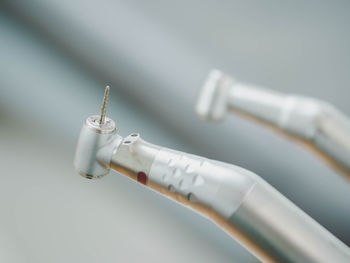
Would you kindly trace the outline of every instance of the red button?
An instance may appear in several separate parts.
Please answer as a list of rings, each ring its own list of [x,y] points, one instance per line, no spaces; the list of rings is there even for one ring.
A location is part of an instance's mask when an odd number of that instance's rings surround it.
[[[137,177],[137,181],[145,185],[146,185],[147,181],[147,177],[146,173],[145,173],[141,171],[142,172],[138,172]]]

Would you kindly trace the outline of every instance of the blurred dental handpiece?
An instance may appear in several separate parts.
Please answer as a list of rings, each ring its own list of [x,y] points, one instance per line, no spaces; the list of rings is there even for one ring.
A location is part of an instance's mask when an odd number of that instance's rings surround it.
[[[285,94],[259,87],[235,81],[227,75],[218,70],[212,70],[204,84],[201,90],[196,107],[197,114],[203,119],[217,121],[222,119],[228,110],[283,132],[290,138],[296,139],[319,156],[324,161],[349,180],[350,178],[350,120],[343,114],[333,106],[326,102],[312,98],[289,94]]]
[[[109,173],[111,168],[120,174],[128,177],[161,194],[192,209],[202,215],[210,219],[223,229],[263,262],[294,262],[311,263],[322,262],[327,263],[334,262],[341,263],[350,262],[350,249],[261,178],[255,174],[240,167],[169,149],[149,143],[141,139],[139,134],[134,133],[124,138],[116,133],[116,126],[113,120],[105,116],[109,88],[107,86],[100,115],[93,115],[87,118],[82,128],[78,142],[74,163],[75,168],[79,174],[89,179],[95,179],[100,178]]]

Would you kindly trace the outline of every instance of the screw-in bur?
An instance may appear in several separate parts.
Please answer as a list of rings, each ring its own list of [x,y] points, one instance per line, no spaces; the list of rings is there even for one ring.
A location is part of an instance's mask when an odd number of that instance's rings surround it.
[[[100,125],[104,124],[105,120],[106,110],[110,88],[109,86],[106,86],[103,99],[100,113],[100,122],[99,120]]]

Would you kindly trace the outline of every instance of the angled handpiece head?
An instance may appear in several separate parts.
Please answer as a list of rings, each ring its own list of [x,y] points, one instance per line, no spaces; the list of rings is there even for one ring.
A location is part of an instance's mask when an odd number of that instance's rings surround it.
[[[109,89],[107,85],[100,115],[93,115],[87,118],[81,130],[75,154],[74,165],[77,172],[81,175],[89,179],[98,179],[109,173],[110,167],[110,163],[113,153],[120,143],[122,138],[116,134],[116,128],[115,123],[112,119],[105,117],[106,107]]]
[[[228,99],[228,94],[229,90],[233,83],[232,79],[219,70],[212,70],[209,75],[204,84],[200,92],[196,107],[196,113],[200,118],[213,121],[217,121],[222,120],[225,115],[227,109]]]

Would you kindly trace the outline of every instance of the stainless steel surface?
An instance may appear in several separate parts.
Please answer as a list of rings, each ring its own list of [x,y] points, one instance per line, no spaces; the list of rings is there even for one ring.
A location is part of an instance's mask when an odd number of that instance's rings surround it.
[[[122,142],[111,158],[111,168],[131,178],[136,180],[138,172],[143,172],[149,174],[152,165],[155,157],[161,147],[149,143],[145,141],[140,138],[139,134],[134,133],[124,138]]]
[[[346,175],[350,180],[350,122],[349,118],[327,102],[312,98],[278,92],[255,86],[239,82],[230,78],[228,75],[218,70],[212,70],[203,86],[197,102],[196,111],[200,117],[209,120],[222,120],[228,111],[249,117],[269,126],[280,130],[310,146],[325,160],[340,173]]]
[[[76,149],[74,160],[74,165],[77,172],[84,177],[91,179],[98,179],[108,174],[110,167],[110,160],[114,151],[121,142],[121,137],[116,134],[115,122],[107,117],[106,120],[103,124],[100,124],[100,115],[89,116],[81,129]]]
[[[106,123],[97,123],[98,116],[94,115],[89,117],[83,126],[79,137],[74,164],[76,169],[80,174],[89,179],[100,178],[109,172],[111,168],[128,177],[151,188],[157,192],[191,208],[209,218],[242,244],[255,256],[261,261],[270,263],[285,262],[325,263],[330,262],[347,263],[350,259],[350,249],[266,182],[254,173],[239,167],[151,144],[141,139],[139,134],[135,133],[123,138],[115,132],[115,123],[108,118]],[[108,91],[107,87],[102,107],[105,112]],[[213,92],[206,96],[210,98],[215,96],[215,84]],[[212,104],[205,109],[210,113],[210,108]]]
[[[271,186],[256,175],[239,167],[180,152],[158,147],[141,140],[138,134],[133,134],[125,138],[111,159],[111,167],[122,174],[140,182],[137,174],[141,171],[147,175],[147,180],[142,182],[154,190],[192,209],[209,218],[244,246],[253,254],[263,262],[288,262],[323,263],[332,262],[345,263],[350,261],[350,249]]]
[[[154,160],[149,176],[149,185],[156,188],[160,192],[166,188],[165,194],[171,194],[177,201],[185,200],[185,203],[191,205],[198,205],[205,208],[209,211],[208,216],[212,214],[217,214],[225,219],[229,218],[240,205],[246,194],[252,189],[256,182],[252,172],[239,167],[193,155],[165,148],[162,148],[157,154]]]
[[[101,115],[93,115],[88,117],[85,123],[88,128],[98,133],[104,134],[108,134],[112,133],[116,131],[116,125],[113,119],[107,118],[106,119],[103,124],[100,124]]]
[[[286,1],[235,1],[229,0],[181,1],[96,1],[44,0],[22,1],[4,1],[13,7],[10,13],[6,7],[0,10],[1,55],[0,136],[1,174],[0,261],[10,263],[113,262],[159,262],[248,263],[257,262],[246,250],[208,220],[122,176],[109,176],[99,181],[83,180],[72,168],[72,159],[83,118],[98,112],[106,82],[111,85],[111,92],[118,95],[110,98],[107,115],[117,118],[118,132],[124,136],[138,130],[147,141],[171,148],[247,167],[265,179],[344,242],[350,246],[350,187],[334,171],[300,146],[282,138],[255,124],[233,115],[218,126],[198,120],[193,112],[193,105],[204,77],[213,66],[235,74],[240,79],[262,84],[280,91],[319,97],[330,102],[350,116],[350,80],[348,72],[350,62],[349,1],[336,0]]]
[[[241,205],[228,221],[236,229],[244,236],[243,242],[254,251],[261,256],[262,260],[271,261],[270,256],[272,256],[274,262],[295,262],[312,263],[310,262],[325,263],[334,262],[345,263],[350,261],[350,249],[319,224],[283,196],[276,190],[264,182],[259,182],[247,195]]]

